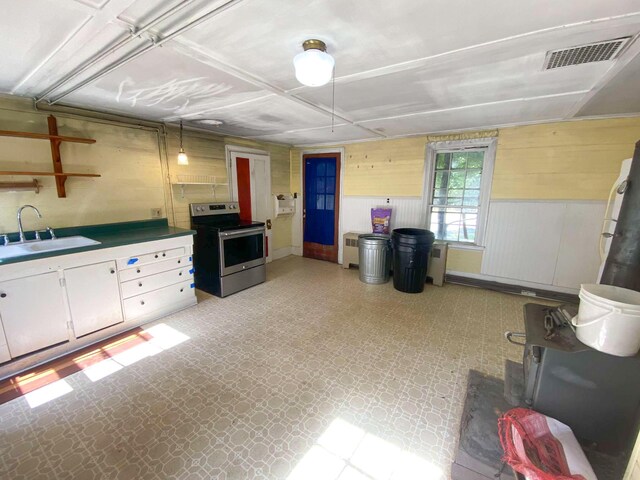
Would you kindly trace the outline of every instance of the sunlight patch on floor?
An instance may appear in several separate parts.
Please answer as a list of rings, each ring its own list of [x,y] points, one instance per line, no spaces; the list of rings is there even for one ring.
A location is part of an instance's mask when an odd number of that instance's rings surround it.
[[[24,397],[31,408],[34,408],[64,395],[74,390],[63,378],[54,382],[48,384],[24,395]]]
[[[330,425],[317,442],[296,466],[287,479],[290,480],[443,480],[443,472],[440,468],[428,461],[356,426],[337,417]]]
[[[99,362],[88,367],[83,369],[83,373],[93,382],[97,381],[122,369],[123,367],[122,365],[112,359],[107,359]]]
[[[97,381],[147,357],[153,356],[163,351],[173,347],[191,338],[190,337],[163,323],[149,327],[141,332],[138,338],[143,338],[144,342],[136,344],[116,354],[112,354],[109,358],[83,369],[83,373],[93,382]],[[147,339],[145,335],[152,337]]]

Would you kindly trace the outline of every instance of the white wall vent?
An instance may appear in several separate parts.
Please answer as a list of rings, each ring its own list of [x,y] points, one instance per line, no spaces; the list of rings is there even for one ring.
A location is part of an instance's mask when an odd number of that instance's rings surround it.
[[[547,52],[544,66],[544,70],[548,70],[562,67],[609,60],[613,60],[627,43],[631,37],[624,37],[617,39],[599,42]]]

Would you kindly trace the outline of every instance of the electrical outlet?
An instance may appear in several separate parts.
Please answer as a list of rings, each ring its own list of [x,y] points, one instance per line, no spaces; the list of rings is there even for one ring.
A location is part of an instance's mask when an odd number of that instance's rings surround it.
[[[151,211],[151,218],[161,218],[162,216],[162,209],[160,208],[152,208]]]

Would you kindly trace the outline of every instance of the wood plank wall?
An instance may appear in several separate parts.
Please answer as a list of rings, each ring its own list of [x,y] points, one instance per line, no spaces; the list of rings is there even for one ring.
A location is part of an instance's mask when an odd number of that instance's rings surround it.
[[[492,199],[535,200],[605,200],[613,181],[617,178],[622,160],[632,156],[635,142],[640,140],[640,117],[575,121],[514,127],[500,129],[491,195]],[[345,150],[344,194],[348,196],[389,197],[422,196],[423,186],[426,136],[399,139],[364,142],[342,145]],[[479,274],[483,252],[451,249],[448,263],[452,270]],[[300,149],[291,149],[291,191],[301,191],[300,178]]]
[[[634,143],[640,139],[640,118],[617,118],[619,119],[591,120],[526,126],[500,129],[491,197],[497,199],[537,199],[606,200],[612,183],[618,176],[622,160],[632,157]]]
[[[63,199],[57,198],[53,177],[38,178],[43,187],[38,195],[33,192],[0,192],[0,232],[8,232],[17,230],[15,215],[19,205],[33,204],[41,210],[44,218],[31,220],[26,229],[115,222],[150,218],[152,208],[160,208],[171,224],[185,228],[189,226],[188,203],[213,201],[211,186],[186,186],[184,199],[179,187],[169,187],[167,172],[174,180],[178,174],[217,176],[221,182],[226,182],[225,144],[240,145],[268,151],[271,156],[272,194],[289,193],[290,181],[290,146],[257,142],[205,133],[185,132],[184,145],[189,158],[189,166],[177,166],[179,138],[177,129],[167,129],[166,153],[162,141],[159,145],[157,132],[151,129],[141,129],[133,126],[115,125],[88,118],[73,118],[57,115],[60,134],[93,138],[98,141],[91,145],[62,143],[61,150],[65,171],[83,173],[99,173],[103,177],[86,179],[70,179],[67,183],[68,197]],[[0,141],[0,170],[23,170],[48,171],[52,168],[49,142],[4,136]],[[23,99],[0,97],[0,129],[47,132],[47,113],[35,111],[30,102]],[[291,218],[282,218],[273,221],[273,249],[285,248],[291,246]],[[218,187],[215,193],[218,201],[228,200],[229,194],[227,187]],[[30,177],[5,177],[6,181],[30,180]]]

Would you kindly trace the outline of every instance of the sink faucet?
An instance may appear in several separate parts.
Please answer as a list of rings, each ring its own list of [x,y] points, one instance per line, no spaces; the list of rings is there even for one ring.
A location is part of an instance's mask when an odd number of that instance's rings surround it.
[[[22,205],[24,206],[20,207],[17,213],[17,219],[19,231],[19,242],[24,244],[25,240],[25,236],[23,231],[22,220],[22,210],[26,208],[30,208],[34,210],[39,218],[43,218],[41,214],[37,208],[31,205]]]

